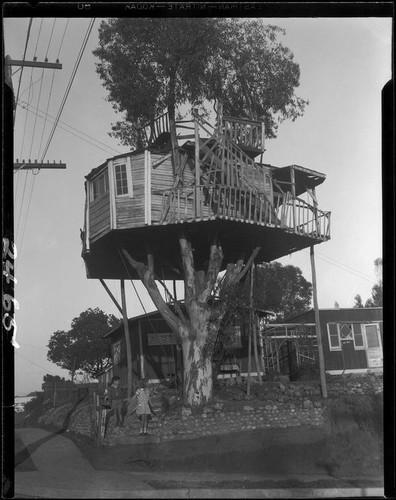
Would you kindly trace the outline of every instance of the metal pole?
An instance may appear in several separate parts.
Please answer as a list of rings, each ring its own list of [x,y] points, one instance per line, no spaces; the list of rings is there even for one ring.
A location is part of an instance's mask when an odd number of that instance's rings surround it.
[[[324,398],[327,398],[327,390],[325,374],[325,370],[323,349],[320,326],[319,307],[318,308],[317,292],[316,275],[314,255],[314,248],[313,244],[310,248],[310,255],[312,275],[313,291],[313,298],[315,314],[315,324],[317,340],[318,348],[319,365],[321,385],[322,394]]]

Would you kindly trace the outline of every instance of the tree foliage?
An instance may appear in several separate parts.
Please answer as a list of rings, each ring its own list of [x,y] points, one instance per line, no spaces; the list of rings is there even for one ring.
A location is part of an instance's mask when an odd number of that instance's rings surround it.
[[[98,308],[93,309],[89,308],[72,320],[70,331],[57,331],[50,337],[47,356],[48,360],[67,370],[73,374],[78,370],[80,370],[94,377],[102,370],[106,368],[111,362],[111,348],[110,341],[102,338],[104,334],[119,325],[119,321],[115,316],[106,314]]]
[[[254,306],[259,309],[273,311],[277,316],[277,320],[282,320],[288,318],[289,316],[301,314],[310,308],[312,296],[312,284],[305,279],[300,268],[290,265],[283,266],[277,262],[257,265],[253,291]]]
[[[229,115],[264,121],[267,138],[275,138],[279,123],[287,119],[293,120],[302,115],[308,102],[295,95],[295,89],[299,86],[300,70],[290,49],[281,43],[278,36],[286,34],[285,30],[273,25],[264,25],[261,20],[253,19],[228,19],[223,28],[222,43],[215,59],[211,81],[209,88],[213,92],[210,97],[223,100],[224,106],[224,112]]]
[[[357,308],[363,308],[364,306],[362,300],[362,298],[360,294],[357,294],[354,299],[355,301],[354,306],[352,307]]]
[[[97,65],[97,71],[108,93],[108,98],[117,112],[126,112],[126,119],[113,125],[113,135],[119,138],[124,144],[138,146],[137,129],[166,111],[175,117],[175,107],[187,102],[194,103],[201,102],[205,97],[205,75],[209,60],[214,54],[217,42],[219,20],[207,18],[120,18],[102,21],[99,31],[99,46],[93,51],[100,61]],[[132,132],[134,136],[127,138],[128,131]]]
[[[57,375],[46,374],[43,378],[43,382],[41,387],[43,391],[46,388],[51,387],[55,384],[65,386],[72,385],[71,381]]]
[[[383,307],[383,286],[382,269],[383,263],[381,258],[377,258],[374,262],[376,276],[378,280],[378,282],[372,286],[371,297],[367,299],[363,307],[363,302],[361,297],[358,293],[355,297],[355,301],[354,308],[371,307]]]
[[[307,102],[295,95],[295,88],[299,86],[300,70],[291,51],[277,39],[286,32],[277,26],[265,26],[261,20],[249,19],[193,18],[122,18],[102,21],[99,31],[99,45],[93,52],[98,58],[97,71],[108,94],[108,98],[117,112],[124,113],[124,119],[113,125],[111,134],[121,140],[124,145],[139,147],[142,142],[138,132],[140,127],[168,110],[171,121],[175,116],[175,110],[183,104],[197,105],[206,102],[223,102],[225,113],[264,121],[268,138],[276,137],[277,125],[285,119],[294,119],[303,114]]]

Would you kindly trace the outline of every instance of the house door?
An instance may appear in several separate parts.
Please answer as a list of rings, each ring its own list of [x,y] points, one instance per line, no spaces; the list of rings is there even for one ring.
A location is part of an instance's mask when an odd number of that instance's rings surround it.
[[[369,368],[382,367],[383,365],[382,358],[383,360],[381,340],[379,329],[377,324],[366,324],[364,326],[366,341],[367,351],[367,363]]]

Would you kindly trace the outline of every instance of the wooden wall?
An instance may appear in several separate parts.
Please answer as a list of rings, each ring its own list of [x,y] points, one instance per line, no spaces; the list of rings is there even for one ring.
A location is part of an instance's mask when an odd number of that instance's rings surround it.
[[[162,193],[172,188],[174,184],[172,161],[170,157],[158,166],[151,169],[151,217],[153,222],[159,222],[162,212],[162,208],[163,198]],[[164,156],[162,155],[151,153],[151,164],[154,165]]]
[[[125,229],[142,226],[145,222],[145,204],[144,167],[144,152],[140,154],[130,156],[132,173],[133,197],[115,197],[116,211],[116,225],[117,229]]]
[[[110,204],[109,193],[104,193],[104,194],[89,204],[89,235],[92,242],[96,240],[105,234],[110,230]]]

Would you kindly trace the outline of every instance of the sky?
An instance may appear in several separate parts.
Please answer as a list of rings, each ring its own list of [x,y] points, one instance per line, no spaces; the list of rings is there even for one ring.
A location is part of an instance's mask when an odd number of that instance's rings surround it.
[[[281,41],[292,50],[301,71],[300,86],[295,90],[298,96],[309,101],[304,116],[280,125],[277,138],[266,141],[265,162],[280,167],[295,164],[324,173],[327,180],[317,188],[319,209],[331,211],[331,239],[315,247],[319,308],[333,308],[336,301],[342,307],[353,307],[355,295],[359,293],[364,301],[370,297],[372,287],[377,281],[373,261],[382,255],[381,134],[381,89],[391,77],[391,18],[263,18],[263,23],[277,25],[287,30]],[[68,372],[47,361],[47,347],[50,336],[57,330],[68,330],[73,319],[88,308],[98,307],[119,317],[118,311],[98,280],[87,280],[81,253],[80,230],[83,226],[84,204],[84,176],[108,158],[128,150],[108,135],[112,123],[120,119],[106,98],[106,93],[95,70],[95,58],[91,52],[97,45],[100,20],[96,20],[44,160],[65,162],[66,170],[19,171],[14,176],[14,208],[15,240],[18,253],[15,263],[15,296],[19,303],[15,318],[17,326],[16,340],[21,348],[15,350],[15,394],[21,396],[40,389],[43,377],[47,373],[68,377]],[[33,18],[26,57],[54,62],[58,57],[63,66],[61,70],[25,68],[22,74],[14,132],[14,159],[41,159],[90,22],[90,18],[57,19]],[[16,59],[22,59],[30,20],[6,18],[4,22],[5,53]],[[307,280],[312,281],[308,248],[278,260],[284,265],[299,266]],[[129,317],[144,313],[131,283],[126,283],[127,308]],[[142,284],[134,282],[147,312],[155,309]],[[14,67],[13,86],[16,95],[21,71]],[[107,281],[115,296],[120,299],[119,282]]]

